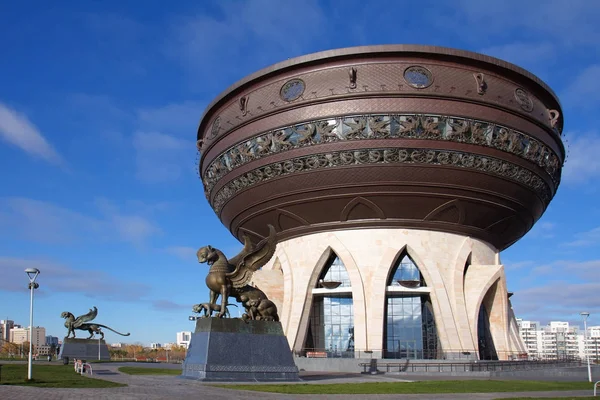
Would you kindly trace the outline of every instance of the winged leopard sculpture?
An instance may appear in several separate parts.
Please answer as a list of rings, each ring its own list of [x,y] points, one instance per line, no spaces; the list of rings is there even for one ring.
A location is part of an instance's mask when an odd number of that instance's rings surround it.
[[[277,242],[274,226],[269,225],[269,236],[253,247],[249,238],[244,234],[244,247],[238,255],[229,259],[219,250],[209,245],[201,248],[197,251],[198,263],[208,263],[210,268],[206,278],[206,284],[210,292],[210,299],[209,304],[215,306],[210,308],[207,318],[211,316],[213,310],[219,310],[217,316],[222,319],[225,315],[229,297],[233,297],[245,307],[246,312],[243,317],[244,320],[263,320],[278,321],[277,309],[274,303],[268,299],[264,292],[253,286],[249,285],[253,274],[270,260],[274,254]],[[221,295],[221,305],[216,305],[217,299]]]
[[[108,329],[122,336],[129,336],[130,333],[123,334],[105,325],[94,323],[87,323],[93,320],[97,315],[98,311],[95,305],[88,313],[75,318],[74,314],[66,311],[61,313],[61,317],[66,319],[64,325],[68,330],[67,339],[72,334],[74,339],[76,337],[75,330],[86,330],[90,333],[89,340],[96,334],[101,335],[101,339],[104,339],[104,334],[101,329],[102,328]]]

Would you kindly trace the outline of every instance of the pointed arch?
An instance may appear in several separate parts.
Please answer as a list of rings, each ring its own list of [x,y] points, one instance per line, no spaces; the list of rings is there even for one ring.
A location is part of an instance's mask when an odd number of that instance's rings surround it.
[[[308,225],[310,224],[303,218],[290,211],[282,209],[276,209],[276,226],[279,232],[283,231],[296,228]]]
[[[265,236],[258,234],[258,233],[246,228],[239,228],[238,232],[245,234],[250,238],[252,242],[257,243],[266,238],[265,237]]]
[[[491,308],[499,285],[500,279],[497,279],[490,287],[483,298],[479,308],[476,331],[477,329],[477,341],[479,356],[479,360],[498,360],[498,355],[490,324],[491,314]]]
[[[355,330],[354,335],[357,348],[367,349],[367,326],[365,318],[366,310],[364,286],[360,270],[351,253],[335,233],[328,232],[312,236],[310,241],[304,242],[307,247],[304,251],[296,247],[296,251],[303,251],[307,254],[320,254],[308,279],[302,279],[302,288],[305,292],[306,301],[301,304],[291,304],[292,314],[298,329],[293,345],[294,351],[300,351],[305,339],[308,320],[313,298],[312,291],[315,286],[322,271],[325,266],[331,251],[335,252],[344,264],[350,278],[352,289],[353,308],[360,311],[355,313],[356,326],[364,328]],[[294,289],[299,289],[298,284]]]
[[[345,206],[340,215],[340,221],[347,221],[351,219],[385,219],[385,215],[382,209],[373,202],[363,197],[356,197]]]
[[[405,246],[401,252],[399,252],[393,263],[388,275],[386,282],[386,286],[403,286],[408,288],[427,287],[426,281],[418,266],[410,256],[407,250],[407,246]]]
[[[463,203],[457,199],[454,199],[443,204],[439,206],[430,212],[424,219],[426,221],[434,221],[454,223],[459,224],[464,224],[465,214]]]
[[[328,246],[328,254],[324,253],[327,257],[325,263],[320,267],[319,279],[314,287],[310,310],[308,314],[307,325],[302,347],[307,351],[322,351],[332,353],[336,355],[354,351],[354,312],[351,282],[347,269],[342,259],[332,248]],[[331,292],[329,289],[347,289],[348,290]]]
[[[441,346],[438,346],[439,340],[431,298],[429,293],[410,291],[400,293],[386,291],[384,316],[383,339],[384,358],[402,358],[425,359],[437,358]],[[426,286],[426,281],[417,262],[411,257],[409,248],[407,244],[396,254],[393,264],[389,269],[386,286],[403,286],[408,289],[415,289]]]

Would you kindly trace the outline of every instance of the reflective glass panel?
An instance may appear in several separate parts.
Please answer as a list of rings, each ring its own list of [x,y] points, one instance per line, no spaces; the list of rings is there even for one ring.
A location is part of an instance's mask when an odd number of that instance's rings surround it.
[[[401,286],[414,287],[425,286],[425,283],[418,268],[412,259],[406,254],[400,257],[399,257],[395,265],[392,273],[388,282],[388,286]]]
[[[344,264],[334,252],[325,267],[324,273],[321,278],[324,282],[341,282],[341,285],[338,287],[351,287],[350,279],[349,278],[348,273]]]
[[[399,358],[424,359],[437,358],[438,338],[430,303],[426,301],[426,297],[418,295],[419,296],[387,296],[384,349],[384,358]]]
[[[314,299],[311,312],[309,333],[305,347],[309,351],[313,350],[329,352],[328,356],[334,357],[336,356],[343,357],[345,352],[354,352],[354,346],[353,301],[352,297],[332,296],[316,296]],[[313,343],[308,342],[309,337]]]

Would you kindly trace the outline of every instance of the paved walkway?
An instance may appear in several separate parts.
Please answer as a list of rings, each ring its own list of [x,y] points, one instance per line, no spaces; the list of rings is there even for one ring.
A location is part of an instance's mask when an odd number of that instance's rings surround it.
[[[212,387],[207,384],[196,381],[183,379],[173,376],[158,376],[128,375],[118,372],[119,364],[93,364],[95,378],[127,384],[127,387],[117,388],[87,389],[67,389],[41,388],[18,386],[0,386],[0,398],[4,400],[39,399],[48,400],[92,398],[96,400],[147,399],[179,399],[190,398],[201,400],[227,400],[258,399],[262,400],[281,399],[334,399],[351,398],[371,400],[403,399],[412,400],[438,399],[443,400],[489,400],[499,398],[522,397],[550,397],[567,396],[576,397],[592,395],[592,390],[588,391],[505,393],[417,394],[364,395],[291,395],[245,391]],[[306,374],[306,383],[345,383],[368,382],[399,382],[406,381],[405,377],[385,375],[337,374],[328,374],[310,375]]]

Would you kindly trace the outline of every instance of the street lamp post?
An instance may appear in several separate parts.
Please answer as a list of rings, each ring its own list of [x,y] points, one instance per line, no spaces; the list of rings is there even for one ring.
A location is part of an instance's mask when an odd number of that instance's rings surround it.
[[[591,369],[588,351],[587,351],[586,347],[587,343],[587,319],[591,313],[587,312],[581,312],[580,315],[582,316],[584,324],[584,352],[586,356],[588,374],[588,378],[589,382],[592,382]]]
[[[32,352],[33,348],[32,344],[33,340],[33,302],[34,290],[40,286],[35,281],[40,272],[38,268],[27,268],[25,271],[29,277],[30,301],[30,318],[29,347],[28,370],[28,380],[32,380]]]

